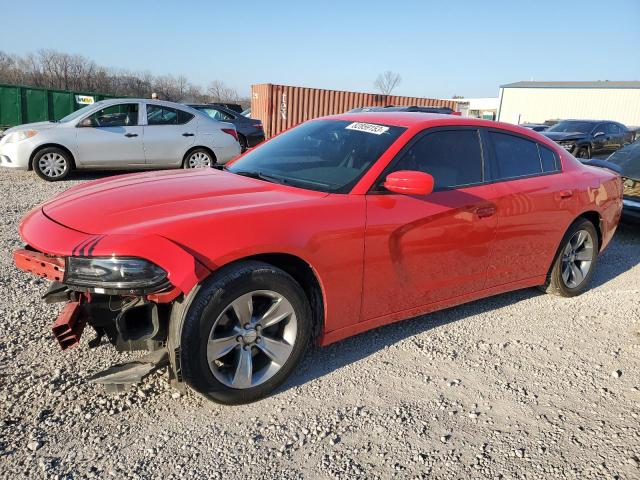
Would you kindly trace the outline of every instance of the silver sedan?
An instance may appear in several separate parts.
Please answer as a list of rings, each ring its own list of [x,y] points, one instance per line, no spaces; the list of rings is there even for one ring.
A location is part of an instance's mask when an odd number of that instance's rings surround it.
[[[241,153],[235,128],[232,124],[218,121],[195,109],[170,102],[140,99],[114,99],[100,101],[76,111],[56,122],[40,122],[18,126],[5,131],[0,141],[0,166],[25,170],[32,169],[43,179],[53,181],[64,179],[74,169],[145,169],[210,167],[216,164],[224,164]]]

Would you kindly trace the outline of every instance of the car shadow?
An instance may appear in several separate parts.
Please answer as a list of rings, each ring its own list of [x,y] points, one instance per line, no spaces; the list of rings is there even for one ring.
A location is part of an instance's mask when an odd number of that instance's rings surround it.
[[[109,177],[113,177],[128,174],[145,172],[150,170],[75,170],[69,175],[68,180],[75,181],[88,181],[101,179]]]
[[[279,391],[299,386],[331,373],[336,370],[356,362],[360,361],[377,352],[418,334],[452,323],[465,320],[470,317],[512,305],[521,301],[544,294],[536,289],[525,289],[480,300],[377,328],[335,343],[323,348],[313,348],[305,357],[290,379]]]
[[[277,391],[282,391],[307,383],[348,365],[359,361],[383,349],[415,335],[455,322],[463,321],[470,317],[509,306],[545,293],[534,288],[528,288],[491,297],[381,327],[335,343],[323,348],[313,348],[305,357],[290,379]],[[596,288],[614,279],[640,263],[640,225],[621,224],[612,243],[599,260],[590,288]],[[637,248],[622,248],[622,246],[631,244]]]
[[[598,260],[594,274],[592,279],[590,288],[594,288],[599,287],[634,267],[640,263],[640,224],[626,223],[620,223],[613,240],[609,246]],[[620,248],[626,245],[633,247],[624,249]]]

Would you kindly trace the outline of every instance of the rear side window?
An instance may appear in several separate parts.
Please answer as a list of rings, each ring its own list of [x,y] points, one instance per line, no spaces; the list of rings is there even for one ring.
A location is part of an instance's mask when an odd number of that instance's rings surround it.
[[[194,115],[190,113],[181,110],[177,110],[178,112],[177,124],[184,124],[188,122],[195,117],[194,116]]]
[[[554,152],[550,149],[538,144],[539,154],[543,172],[554,172],[559,170],[559,166],[557,158]]]
[[[605,125],[605,133],[613,134],[617,134],[620,133],[620,129],[618,125],[611,123]]]
[[[392,171],[409,170],[421,171],[432,175],[434,179],[434,189],[439,190],[480,183],[484,180],[483,175],[483,163],[479,131],[472,129],[448,130],[429,133],[416,141],[402,156],[394,166]]]
[[[191,120],[194,116],[187,112],[169,107],[147,104],[147,121],[148,125],[174,125],[183,124]]]
[[[536,143],[516,136],[507,134],[490,131],[489,133],[494,149],[496,160],[496,171],[494,175],[497,180],[515,178],[543,173],[542,170],[541,160],[538,153],[538,147]]]

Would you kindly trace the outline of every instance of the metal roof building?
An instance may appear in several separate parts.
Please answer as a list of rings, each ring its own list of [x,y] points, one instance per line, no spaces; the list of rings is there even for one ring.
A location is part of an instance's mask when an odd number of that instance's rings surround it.
[[[550,82],[524,81],[502,85],[500,89],[498,115],[497,120],[515,124],[530,123],[542,123],[547,120],[568,119],[598,119],[618,121],[629,126],[640,126],[640,81],[604,81],[582,82]]]

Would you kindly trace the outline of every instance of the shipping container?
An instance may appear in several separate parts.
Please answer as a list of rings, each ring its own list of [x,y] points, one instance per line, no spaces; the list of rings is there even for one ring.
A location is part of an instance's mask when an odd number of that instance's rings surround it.
[[[0,84],[0,129],[4,129],[21,124],[43,121],[53,121],[58,120],[78,109],[95,102],[108,98],[115,98],[114,96],[105,94],[58,90],[27,86]]]
[[[323,116],[342,113],[355,108],[392,105],[399,106],[425,106],[448,107],[456,111],[456,101],[416,97],[410,97],[320,89],[271,84],[252,85],[251,106],[251,117],[262,121],[266,137],[268,138],[307,120]]]

